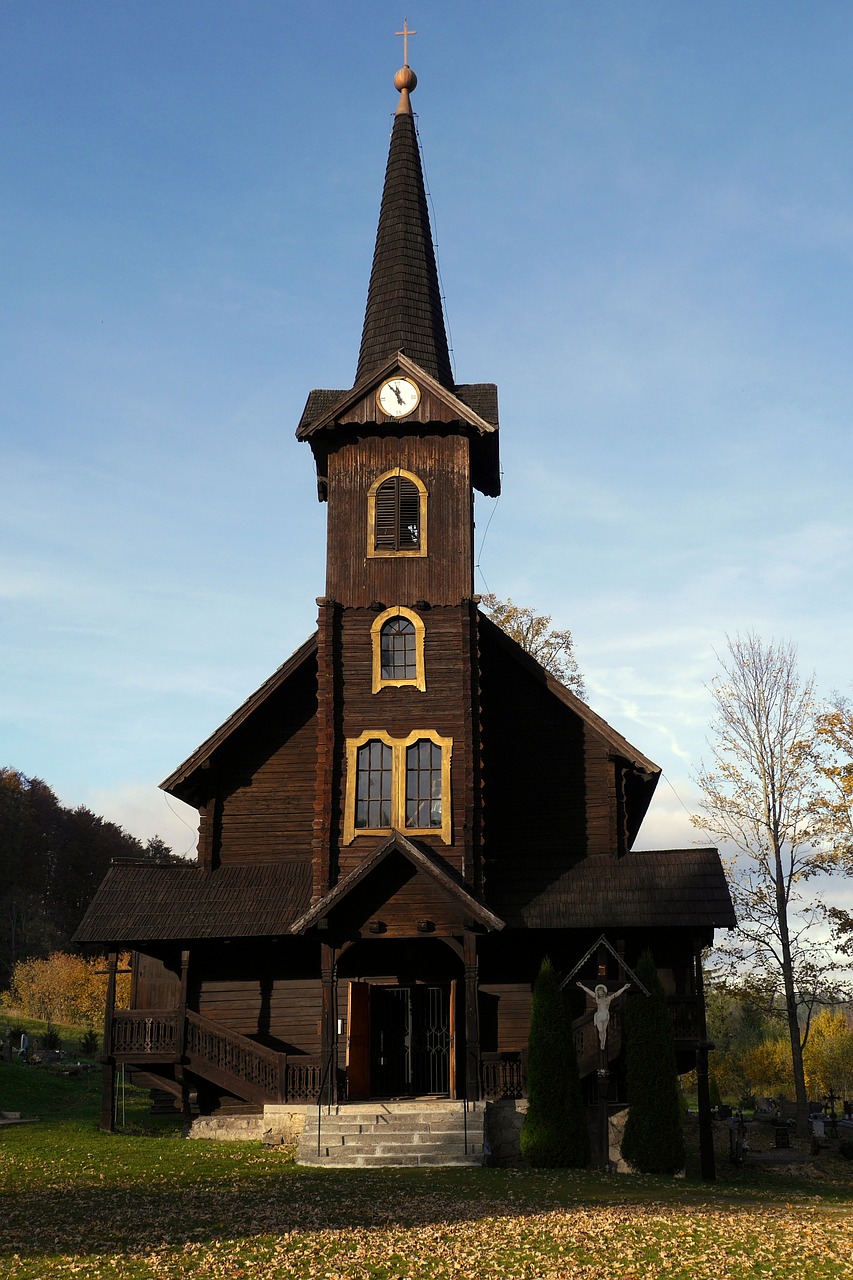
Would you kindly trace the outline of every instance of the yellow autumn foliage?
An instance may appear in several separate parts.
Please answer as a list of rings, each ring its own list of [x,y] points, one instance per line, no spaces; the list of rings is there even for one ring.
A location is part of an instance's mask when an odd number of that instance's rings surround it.
[[[47,958],[36,958],[20,961],[13,969],[9,989],[0,996],[0,1003],[33,1018],[96,1027],[103,1021],[105,1007],[107,982],[105,961],[101,958],[88,960],[80,956],[62,952],[55,952]],[[116,1008],[128,1007],[130,996],[130,973],[118,973],[116,988]],[[118,970],[128,970],[130,958],[128,953],[119,958]]]

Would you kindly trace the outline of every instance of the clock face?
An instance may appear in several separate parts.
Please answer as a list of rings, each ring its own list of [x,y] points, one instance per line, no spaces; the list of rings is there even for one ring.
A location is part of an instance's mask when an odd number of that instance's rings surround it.
[[[420,390],[414,382],[404,377],[390,378],[382,384],[377,393],[377,402],[384,413],[393,418],[402,418],[413,412],[420,402]]]

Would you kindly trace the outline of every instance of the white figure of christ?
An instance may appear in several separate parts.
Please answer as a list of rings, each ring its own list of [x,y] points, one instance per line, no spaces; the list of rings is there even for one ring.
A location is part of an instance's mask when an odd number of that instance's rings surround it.
[[[593,991],[578,980],[575,984],[595,1000],[596,1009],[593,1021],[598,1033],[601,1050],[605,1050],[610,1014],[610,1004],[631,986],[628,982],[615,992],[608,993],[606,985],[598,983]]]

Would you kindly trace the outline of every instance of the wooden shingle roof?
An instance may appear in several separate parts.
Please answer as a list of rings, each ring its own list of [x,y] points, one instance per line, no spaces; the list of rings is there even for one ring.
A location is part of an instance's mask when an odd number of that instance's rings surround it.
[[[240,866],[228,865],[210,871],[196,865],[175,866],[135,863],[115,863],[108,871],[73,938],[76,943],[132,945],[158,941],[273,936],[287,934],[292,923],[306,910],[311,898],[311,867],[309,862],[280,862]]]
[[[696,928],[732,928],[737,923],[718,851],[713,847],[675,850],[631,852],[620,858],[601,855],[584,857],[553,880],[546,891],[526,900],[515,892],[503,894],[497,883],[494,898],[486,884],[486,898],[508,923],[517,927],[594,929],[675,927]]]
[[[400,350],[449,389],[453,381],[414,117],[407,112],[395,116],[388,158],[356,376],[356,384],[392,354]]]

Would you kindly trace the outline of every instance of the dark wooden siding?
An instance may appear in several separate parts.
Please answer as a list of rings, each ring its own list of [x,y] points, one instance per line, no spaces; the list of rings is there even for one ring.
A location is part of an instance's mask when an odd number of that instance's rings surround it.
[[[133,956],[132,1007],[136,1009],[153,1009],[164,1010],[177,1008],[180,1001],[180,975],[177,970],[169,967],[159,958],[140,952],[135,952]]]
[[[242,1035],[259,1039],[285,1052],[316,1054],[320,1049],[320,1022],[322,1010],[322,986],[319,978],[270,978],[260,979],[203,979],[198,992],[198,1011],[204,1016],[221,1023]]]
[[[311,858],[317,752],[316,669],[314,665],[274,695],[231,739],[216,764],[218,801],[218,839],[214,857],[222,864],[273,861],[281,859],[307,860]]]
[[[472,502],[468,437],[458,435],[387,435],[356,438],[330,454],[328,471],[327,596],[350,606],[366,606],[375,601],[412,605],[419,598],[437,604],[457,604],[473,593]],[[379,475],[396,467],[414,473],[428,489],[427,528],[427,556],[369,558],[367,554],[368,491]]]
[[[518,1052],[527,1048],[532,1004],[532,991],[530,983],[508,983],[504,984],[482,984],[480,988],[479,1010],[480,1014],[480,1046],[482,1052]]]
[[[369,609],[344,609],[340,615],[341,691],[341,727],[339,785],[340,812],[343,816],[346,791],[345,742],[369,730],[382,729],[394,738],[406,738],[413,729],[432,729],[441,736],[452,738],[451,786],[452,842],[448,847],[438,835],[418,835],[418,841],[428,845],[460,873],[467,848],[470,862],[472,767],[470,692],[471,688],[471,658],[467,624],[469,606],[431,608],[420,613],[425,626],[424,653],[426,688],[423,692],[411,686],[385,687],[373,694],[371,627],[377,615]],[[358,837],[349,846],[343,844],[343,821],[339,821],[340,873],[345,874],[359,863],[365,849],[374,847],[378,837]],[[405,602],[389,600],[388,605]]]
[[[585,726],[584,738],[588,849],[591,854],[617,853],[616,829],[617,825],[617,798],[616,789],[617,777],[609,746],[592,728]]]
[[[529,901],[549,891],[565,870],[587,853],[585,785],[589,785],[583,721],[552,696],[542,682],[497,644],[482,643],[480,659],[483,750],[484,889],[487,904],[503,918],[512,922]]]

